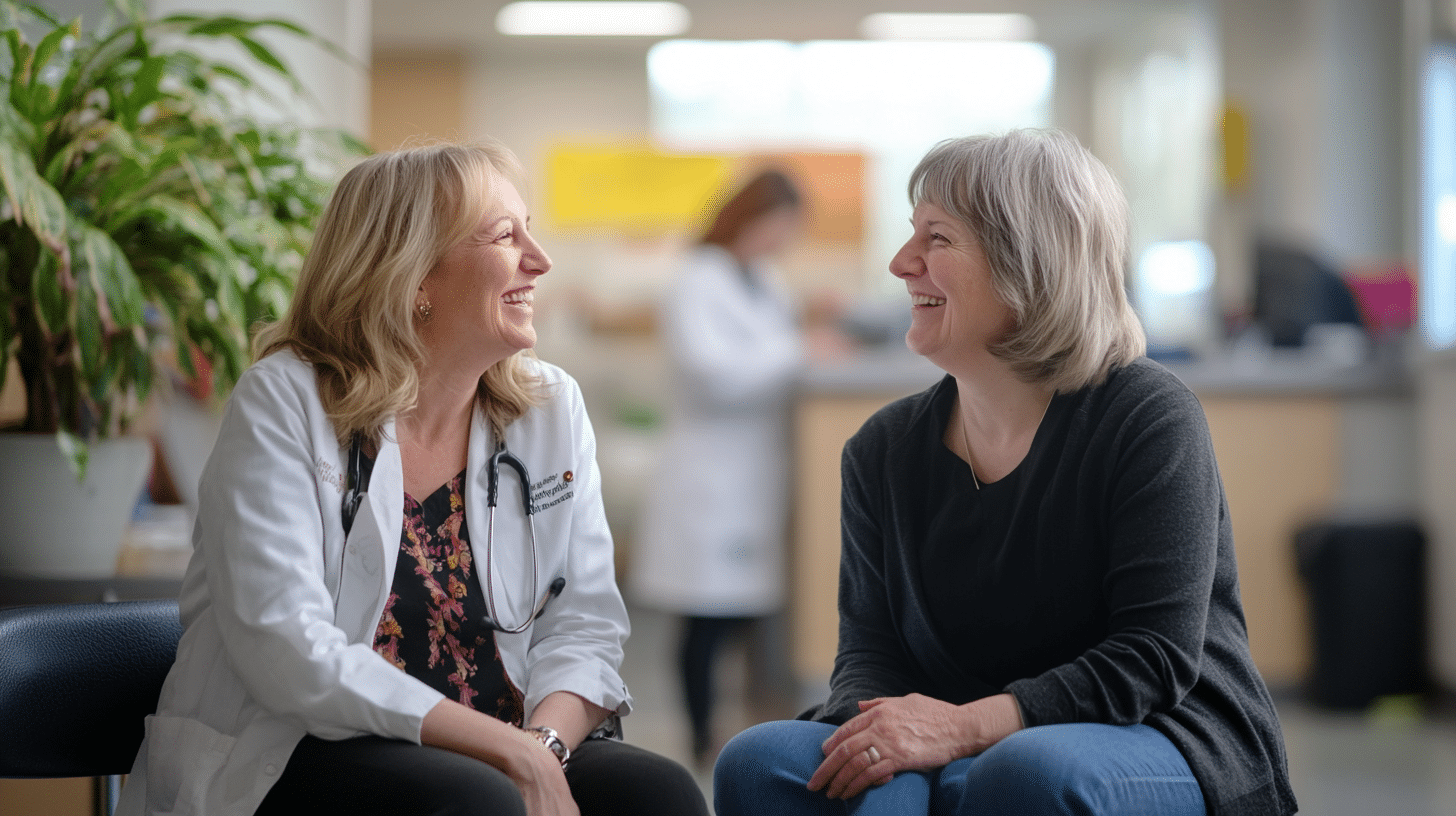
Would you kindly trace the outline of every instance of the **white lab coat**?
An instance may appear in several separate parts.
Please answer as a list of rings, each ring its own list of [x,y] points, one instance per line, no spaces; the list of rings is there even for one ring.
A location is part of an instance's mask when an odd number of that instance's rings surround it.
[[[788,295],[764,268],[750,269],[756,285],[750,286],[731,255],[717,246],[698,247],[669,294],[662,312],[663,340],[673,365],[674,391],[666,422],[663,458],[645,501],[638,551],[633,554],[631,592],[640,603],[682,614],[709,616],[759,616],[773,613],[783,606],[789,454],[789,412],[793,386],[805,363],[804,345]]]
[[[253,814],[306,732],[329,740],[372,734],[419,743],[422,719],[443,695],[404,673],[372,650],[373,635],[391,587],[403,522],[402,470],[392,422],[386,425],[367,492],[346,542],[340,515],[348,449],[339,445],[318,396],[313,367],[287,351],[272,354],[246,371],[229,400],[217,442],[202,476],[192,558],[179,597],[184,636],[119,804],[118,814]],[[630,711],[630,697],[618,673],[629,622],[613,576],[613,547],[602,504],[594,438],[576,382],[556,367],[533,360],[549,386],[549,400],[508,426],[507,447],[525,462],[534,482],[540,573],[533,587],[523,508],[514,470],[502,467],[502,491],[495,524],[495,600],[502,623],[512,627],[525,618],[556,576],[566,577],[565,589],[526,633],[496,635],[504,670],[524,695],[527,714],[549,693],[565,689],[618,714]],[[470,434],[465,499],[477,554],[486,546],[486,461],[495,448],[482,413],[477,409]]]

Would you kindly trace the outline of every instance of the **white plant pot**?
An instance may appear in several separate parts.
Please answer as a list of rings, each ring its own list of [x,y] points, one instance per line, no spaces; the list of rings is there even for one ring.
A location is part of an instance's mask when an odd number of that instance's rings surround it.
[[[133,511],[152,463],[152,447],[147,440],[123,437],[92,442],[86,478],[79,484],[59,448],[53,435],[0,434],[0,499],[8,507],[6,522],[0,526],[0,573],[10,576],[56,578],[92,578],[115,576],[118,557]]]

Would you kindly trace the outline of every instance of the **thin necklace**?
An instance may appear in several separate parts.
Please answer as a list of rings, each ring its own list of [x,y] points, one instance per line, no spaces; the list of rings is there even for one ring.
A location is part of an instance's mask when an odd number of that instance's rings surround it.
[[[956,419],[959,426],[966,454],[966,462],[970,471],[976,491],[979,491],[981,487],[980,483],[976,475],[973,464],[971,462],[971,452],[965,428],[965,422],[963,416]]]
[[[981,488],[981,484],[975,472],[974,466],[971,461],[972,455],[965,427],[965,422],[962,407],[962,416],[957,417],[957,422],[965,448],[966,458],[966,462],[972,476],[974,486],[978,492]],[[1047,413],[1051,402],[1054,399],[1055,393],[1049,399],[1037,424],[1038,430]]]

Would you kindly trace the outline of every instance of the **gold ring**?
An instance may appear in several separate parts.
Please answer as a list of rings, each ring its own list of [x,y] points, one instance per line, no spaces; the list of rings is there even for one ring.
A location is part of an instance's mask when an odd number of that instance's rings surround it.
[[[865,753],[870,760],[871,765],[878,763],[881,758],[877,750],[874,746],[870,746],[865,749]]]

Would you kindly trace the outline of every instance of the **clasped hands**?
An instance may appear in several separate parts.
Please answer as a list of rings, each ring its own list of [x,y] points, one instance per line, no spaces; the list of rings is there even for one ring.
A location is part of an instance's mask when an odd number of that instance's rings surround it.
[[[825,758],[808,783],[810,791],[823,791],[829,798],[846,800],[858,795],[871,786],[885,784],[899,771],[938,769],[959,758],[975,755],[1022,727],[1019,709],[1010,694],[1000,694],[959,706],[915,693],[903,697],[879,698],[859,702],[860,714],[840,726],[823,745]]]

